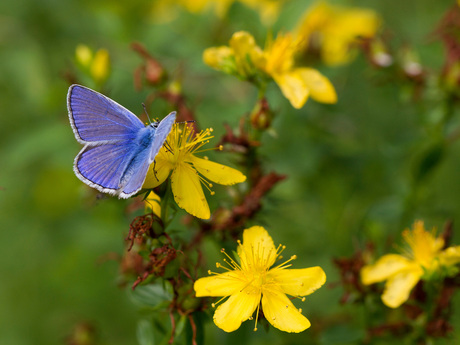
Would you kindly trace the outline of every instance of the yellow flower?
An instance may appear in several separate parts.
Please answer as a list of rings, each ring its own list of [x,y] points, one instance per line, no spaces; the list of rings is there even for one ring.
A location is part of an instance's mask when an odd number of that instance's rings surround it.
[[[227,13],[231,6],[236,2],[242,3],[259,13],[263,23],[268,25],[274,22],[278,17],[281,5],[281,0],[217,0],[158,0],[153,3],[152,11],[151,12],[155,19],[162,22],[170,21],[176,18],[178,13],[177,8],[181,7],[191,13],[196,14],[202,13],[208,11],[214,12],[218,17],[223,18]]]
[[[263,59],[263,52],[257,45],[253,36],[244,31],[240,31],[233,34],[228,46],[213,47],[205,50],[203,54],[203,61],[211,67],[229,74],[234,74],[242,78],[247,79],[253,78],[258,72],[255,66],[261,64],[261,59]]]
[[[93,54],[92,51],[87,45],[79,44],[76,48],[75,54],[77,62],[83,66],[88,68],[93,58]]]
[[[212,185],[209,181],[224,185],[231,185],[243,182],[247,179],[242,173],[235,169],[210,161],[206,158],[199,158],[194,155],[200,151],[202,146],[210,141],[212,129],[207,129],[195,135],[192,127],[186,126],[182,129],[175,123],[166,141],[166,145],[161,148],[148,172],[143,188],[149,189],[157,186],[164,182],[171,173],[171,188],[177,205],[192,215],[199,218],[206,219],[210,218],[210,210],[201,186],[202,183],[209,191]]]
[[[380,258],[375,264],[364,266],[361,271],[361,278],[363,283],[367,285],[387,280],[382,297],[383,303],[389,307],[393,308],[397,308],[407,300],[413,287],[422,279],[430,280],[436,273],[442,274],[444,270],[449,275],[449,266],[452,266],[460,262],[460,246],[450,247],[443,250],[444,245],[444,241],[441,237],[436,237],[434,230],[430,232],[425,230],[423,221],[416,221],[411,232],[408,228],[403,233],[403,237],[408,246],[403,255],[395,254],[387,254]]]
[[[256,43],[252,35],[244,31],[233,33],[229,46],[214,47],[206,49],[203,54],[203,59],[205,63],[214,68],[229,74],[233,74],[245,79],[254,81],[262,73],[266,78],[272,78],[279,86],[283,94],[295,108],[301,108],[310,96],[318,102],[327,103],[337,103],[337,97],[334,87],[327,78],[315,69],[303,67],[298,68],[294,66],[294,57],[300,46],[299,41],[293,38],[291,34],[279,34],[275,40],[269,40],[266,49],[262,50]]]
[[[217,326],[227,332],[233,331],[239,328],[242,322],[252,318],[253,313],[257,310],[255,329],[256,331],[260,302],[265,317],[274,327],[287,332],[300,332],[310,327],[310,323],[293,304],[286,294],[297,297],[309,295],[322,286],[326,280],[326,275],[320,267],[314,267],[302,269],[285,269],[291,266],[290,262],[297,257],[293,256],[285,262],[272,267],[280,256],[285,247],[280,245],[275,247],[272,239],[264,228],[259,226],[254,226],[245,230],[243,234],[243,243],[239,242],[237,252],[239,259],[234,260],[221,250],[228,258],[224,260],[231,268],[224,267],[217,263],[217,267],[223,267],[227,272],[199,279],[195,282],[194,287],[197,297],[209,296],[216,297],[224,296],[221,300],[228,296],[230,297],[215,310],[214,321]]]
[[[151,211],[151,212],[159,217],[161,217],[161,207],[160,203],[161,199],[160,198],[157,194],[152,191],[151,191],[148,196],[145,200],[145,205],[146,211],[152,210]]]
[[[110,59],[109,52],[105,49],[99,49],[94,56],[90,69],[90,73],[94,80],[99,83],[103,83],[109,75],[110,69]]]
[[[337,6],[330,6],[325,1],[321,1],[311,7],[306,13],[298,26],[298,33],[302,40],[304,50],[310,44],[314,46],[319,46],[322,59],[326,64],[335,65],[346,64],[354,58],[356,51],[353,47],[360,39],[373,37],[380,26],[380,19],[374,11],[368,9],[356,8],[344,8]]]
[[[298,39],[294,39],[292,35],[288,33],[286,34],[279,34],[275,40],[269,41],[264,53],[265,59],[261,60],[263,63],[260,67],[269,75],[273,78],[280,88],[283,94],[290,102],[293,107],[298,109],[303,106],[310,96],[318,102],[327,103],[337,103],[337,96],[334,88],[330,81],[315,69],[303,67],[294,67],[294,54],[299,51],[300,43]]]

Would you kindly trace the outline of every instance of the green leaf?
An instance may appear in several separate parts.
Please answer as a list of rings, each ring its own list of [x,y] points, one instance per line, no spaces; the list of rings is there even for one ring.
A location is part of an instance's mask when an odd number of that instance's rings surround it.
[[[437,142],[432,145],[422,153],[419,159],[416,163],[414,171],[414,176],[415,182],[419,182],[432,172],[435,168],[439,165],[443,158],[445,153],[445,146],[443,142]]]
[[[144,285],[137,286],[134,290],[130,290],[129,295],[132,301],[137,305],[141,307],[146,307],[154,310],[159,309],[168,305],[173,297],[173,289],[170,283],[166,281],[160,283]]]
[[[137,338],[139,345],[154,345],[155,341],[152,323],[144,319],[143,319],[138,322],[136,336],[137,334]]]

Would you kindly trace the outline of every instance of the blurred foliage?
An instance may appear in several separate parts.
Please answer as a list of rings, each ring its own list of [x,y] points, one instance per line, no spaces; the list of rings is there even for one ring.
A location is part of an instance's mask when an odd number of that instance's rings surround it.
[[[140,41],[181,85],[187,101],[203,127],[213,127],[216,139],[224,133],[223,122],[237,128],[239,118],[254,107],[257,90],[235,78],[222,75],[203,64],[202,53],[208,47],[226,44],[235,31],[248,30],[261,46],[268,32],[291,29],[312,1],[298,0],[284,1],[279,17],[269,27],[256,10],[236,1],[222,17],[211,10],[193,14],[177,6],[174,17],[162,18],[156,1],[137,0],[128,2],[100,1],[15,0],[0,3],[0,189],[0,270],[2,277],[0,288],[0,343],[17,345],[72,344],[73,339],[86,339],[88,344],[134,344],[137,337],[140,344],[153,344],[158,320],[143,319],[132,299],[139,301],[152,293],[159,300],[166,297],[154,291],[137,290],[133,296],[122,289],[118,262],[132,217],[126,208],[131,202],[109,198],[96,199],[95,194],[75,177],[72,171],[72,161],[79,149],[69,125],[65,100],[69,83],[77,73],[75,50],[80,43],[94,50],[107,49],[111,59],[111,73],[102,91],[138,115],[148,91],[136,91],[133,84],[134,72],[142,62],[130,45]],[[234,344],[244,337],[254,344],[358,344],[364,335],[365,308],[338,304],[343,290],[336,285],[340,277],[331,259],[351,255],[368,241],[376,243],[378,253],[388,252],[402,229],[410,226],[414,219],[424,219],[428,227],[442,227],[447,220],[454,220],[453,243],[460,244],[460,234],[455,221],[460,217],[459,198],[460,144],[455,139],[459,124],[458,103],[452,103],[440,93],[437,79],[428,79],[423,94],[417,97],[416,82],[395,78],[403,72],[395,68],[375,69],[362,53],[349,65],[332,68],[316,62],[316,67],[333,82],[338,94],[337,105],[324,105],[309,101],[302,109],[294,110],[273,83],[268,89],[268,98],[277,115],[271,124],[277,137],[265,133],[260,151],[268,168],[289,176],[270,193],[256,220],[270,230],[275,242],[287,245],[290,253],[299,255],[298,267],[321,266],[326,271],[330,288],[320,289],[303,307],[312,322],[312,328],[301,334],[285,334],[275,329],[252,332],[253,325],[246,323],[237,332],[226,334],[199,314],[194,321],[205,328],[206,343]],[[439,73],[446,59],[440,39],[434,33],[439,22],[449,8],[455,5],[454,0],[354,1],[338,0],[333,3],[373,8],[382,19],[390,53],[399,60],[402,46],[413,50],[424,70]],[[219,261],[216,243],[207,243],[205,249],[208,267]],[[154,100],[151,112],[161,118],[167,113],[164,103]],[[460,325],[460,298],[457,292],[452,325]],[[460,343],[458,326],[445,344]],[[190,333],[187,322],[181,319],[176,326]],[[440,137],[454,138],[447,146]]]

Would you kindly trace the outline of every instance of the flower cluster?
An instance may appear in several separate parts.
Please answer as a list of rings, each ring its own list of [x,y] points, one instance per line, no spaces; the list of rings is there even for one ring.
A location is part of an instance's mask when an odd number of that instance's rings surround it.
[[[290,102],[294,108],[301,108],[310,96],[318,102],[327,103],[334,103],[338,100],[335,89],[328,79],[315,69],[295,66],[295,55],[301,47],[299,39],[288,33],[281,33],[274,39],[269,38],[265,49],[261,49],[256,43],[254,38],[249,32],[242,31],[234,33],[228,46],[215,47],[206,49],[203,55],[204,62],[215,69],[228,73],[253,82],[262,88],[266,80],[273,79],[279,86],[283,94]]]
[[[88,46],[81,44],[77,46],[75,54],[76,60],[81,69],[90,76],[96,84],[100,85],[104,83],[107,79],[110,73],[110,58],[108,50],[102,48],[98,50],[94,53]]]
[[[263,22],[270,25],[278,16],[282,2],[281,0],[222,0],[218,1],[212,0],[163,0],[154,2],[152,13],[161,21],[170,20],[176,16],[176,7],[180,7],[194,14],[205,12],[211,10],[219,17],[224,17],[233,3],[238,2],[258,12]]]

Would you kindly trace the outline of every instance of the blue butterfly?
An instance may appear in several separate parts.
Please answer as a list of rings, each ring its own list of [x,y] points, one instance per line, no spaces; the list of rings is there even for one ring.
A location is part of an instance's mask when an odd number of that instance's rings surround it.
[[[117,196],[121,198],[128,198],[135,194],[141,189],[150,166],[166,139],[171,130],[176,118],[176,112],[172,112],[161,121],[144,126],[140,119],[128,110],[109,98],[95,91],[80,85],[71,85],[68,92],[67,101],[70,123],[72,127],[77,141],[85,146],[74,159],[74,172],[79,179],[88,185],[102,192]]]

